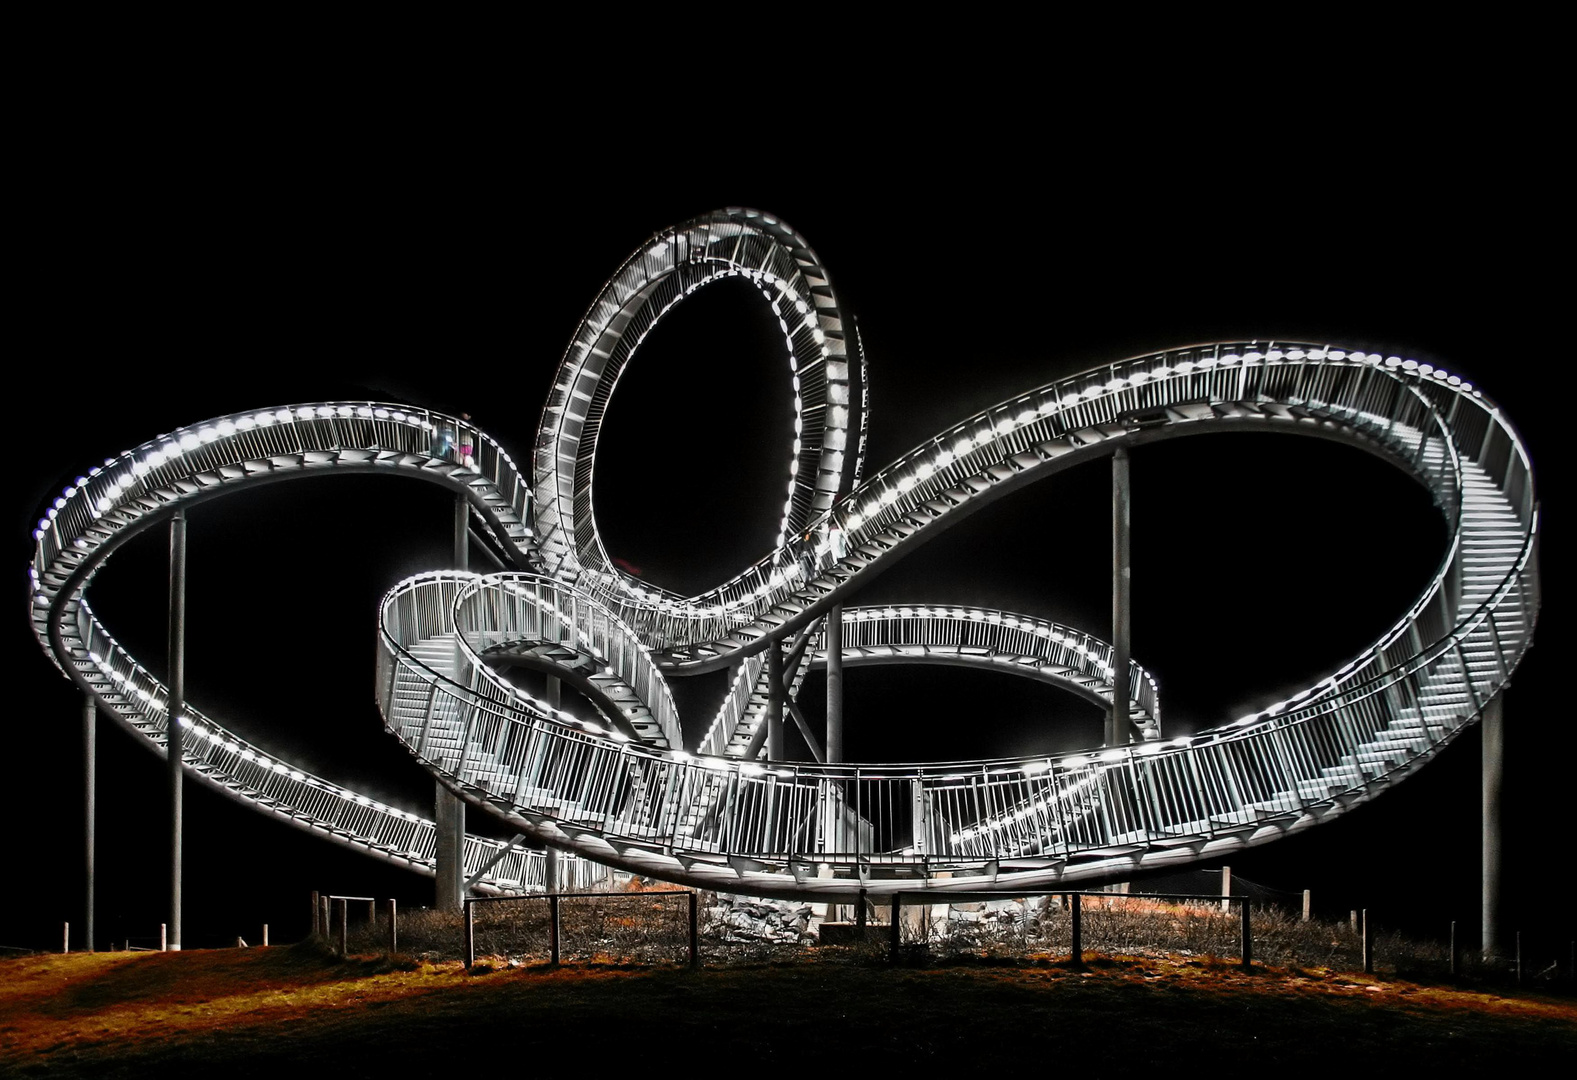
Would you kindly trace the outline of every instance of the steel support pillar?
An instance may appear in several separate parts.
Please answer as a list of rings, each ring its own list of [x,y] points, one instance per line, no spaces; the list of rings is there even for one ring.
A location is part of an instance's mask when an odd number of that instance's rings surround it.
[[[465,811],[464,802],[439,784],[435,792],[435,906],[439,911],[456,912],[461,910],[464,892],[463,865]]]
[[[544,891],[550,894],[560,892],[559,869],[559,851],[548,845],[545,849]],[[556,710],[562,708],[562,697],[561,682],[557,677],[547,676],[544,697],[545,703]]]
[[[786,755],[784,721],[783,717],[785,696],[783,685],[784,664],[780,642],[772,642],[768,648],[768,676],[769,690],[767,716],[768,731],[767,740],[767,755],[770,760],[783,760]]]
[[[85,777],[84,794],[85,825],[84,832],[84,868],[85,872],[84,893],[83,949],[89,952],[94,951],[96,791],[96,700],[92,694],[85,692],[83,709],[84,773]]]
[[[171,812],[170,821],[169,906],[167,947],[173,951],[180,951],[182,936],[182,914],[183,730],[179,722],[180,714],[184,711],[185,635],[185,596],[187,545],[187,523],[183,508],[177,508],[171,521],[170,537],[169,609],[168,632],[168,677],[167,760]]]
[[[457,912],[461,911],[464,895],[464,864],[465,809],[463,801],[440,783],[435,782],[434,808],[435,826],[435,908],[440,911]],[[465,496],[457,494],[454,507],[453,530],[453,569],[468,570],[469,540],[469,506]],[[455,649],[458,661],[458,642]]]
[[[1105,746],[1124,744],[1129,741],[1131,624],[1130,491],[1130,468],[1128,450],[1120,447],[1114,452],[1112,464],[1113,580],[1112,607],[1113,686],[1112,703],[1106,728]]]
[[[1502,865],[1501,806],[1504,766],[1504,755],[1502,694],[1498,694],[1485,705],[1481,715],[1482,743],[1482,949],[1485,956],[1497,955],[1499,949],[1500,890]]]
[[[825,632],[827,645],[826,650],[827,710],[825,759],[829,763],[840,763],[844,761],[843,694],[842,633],[842,603],[833,606],[826,617]]]

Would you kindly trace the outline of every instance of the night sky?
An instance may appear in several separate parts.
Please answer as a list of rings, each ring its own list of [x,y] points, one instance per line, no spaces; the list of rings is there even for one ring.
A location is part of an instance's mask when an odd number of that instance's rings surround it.
[[[1472,380],[1505,407],[1531,447],[1544,513],[1545,604],[1535,646],[1507,694],[1507,923],[1570,935],[1566,906],[1538,893],[1561,813],[1552,649],[1564,632],[1564,477],[1553,467],[1554,407],[1539,379],[1554,288],[1534,262],[1544,211],[1501,174],[1464,166],[1428,183],[1293,160],[1154,169],[1136,155],[1043,172],[1030,158],[963,161],[939,150],[825,181],[718,176],[601,199],[563,172],[551,183],[500,170],[485,154],[413,176],[349,147],[331,155],[258,156],[239,143],[204,157],[201,168],[109,181],[72,177],[50,203],[55,241],[39,251],[26,311],[32,345],[21,351],[10,511],[15,617],[6,622],[13,680],[12,872],[0,945],[40,944],[80,914],[80,699],[37,649],[22,615],[30,527],[47,498],[89,466],[169,429],[241,409],[308,401],[381,399],[470,412],[524,464],[551,375],[582,313],[616,265],[654,231],[722,205],[755,205],[792,223],[817,251],[864,338],[872,382],[868,473],[952,422],[1037,384],[1133,355],[1196,342],[1255,338],[1328,342],[1427,360]],[[1404,612],[1442,557],[1445,529],[1421,488],[1361,452],[1313,440],[1232,433],[1143,448],[1133,453],[1134,656],[1159,678],[1167,734],[1199,730],[1272,702],[1341,666]],[[382,729],[372,698],[376,599],[402,576],[448,562],[449,497],[416,482],[329,477],[221,499],[190,514],[189,699],[285,758],[408,809],[430,814],[430,781]],[[657,583],[690,590],[719,582],[766,552],[776,528],[792,421],[781,339],[753,289],[725,281],[684,304],[645,343],[611,402],[597,473],[597,512],[610,550]],[[1235,873],[1279,890],[1311,889],[1325,914],[1371,904],[1384,922],[1442,933],[1448,919],[1477,922],[1478,729],[1474,728],[1417,777],[1342,820],[1234,860]],[[1053,479],[980,513],[872,583],[856,602],[979,602],[1109,633],[1110,485],[1104,461]],[[431,883],[268,820],[192,784],[187,792],[187,945],[217,944],[268,920],[285,938],[303,933],[310,889],[430,902]],[[909,667],[848,675],[849,758],[892,761],[992,756],[1096,745],[1100,718],[1088,705],[1023,680]],[[99,724],[99,938],[156,935],[164,885],[164,765],[106,720]],[[165,532],[156,529],[109,560],[89,595],[108,627],[153,671],[163,670]],[[720,680],[676,681],[689,727],[711,717]],[[819,716],[824,684],[812,677],[803,700]]]

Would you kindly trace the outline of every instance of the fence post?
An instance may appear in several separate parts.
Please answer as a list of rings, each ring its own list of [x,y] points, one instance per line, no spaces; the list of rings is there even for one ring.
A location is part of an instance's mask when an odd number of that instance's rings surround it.
[[[346,957],[348,952],[348,900],[341,899],[335,902],[338,908],[338,953],[342,959]]]
[[[901,946],[901,895],[895,892],[892,896],[891,905],[890,944],[890,960],[897,961]]]
[[[693,889],[688,894],[689,948],[689,963],[692,968],[699,967],[700,963],[698,944],[698,895]]]
[[[329,897],[325,895],[320,898],[320,920],[325,941],[331,936],[330,902]]]
[[[367,902],[368,904],[368,919],[369,931],[376,927],[376,902],[374,898],[369,898]]]
[[[463,902],[464,915],[465,959],[465,967],[468,972],[475,964],[474,926],[473,917],[473,907],[471,898],[466,897]]]
[[[1252,962],[1251,906],[1248,898],[1244,897],[1241,902],[1241,966],[1245,969],[1251,968]]]
[[[1373,926],[1369,909],[1362,909],[1362,948],[1363,970],[1365,974],[1372,974],[1374,969],[1373,942]]]
[[[160,923],[160,934],[159,938],[160,942],[159,951],[161,952],[168,951],[168,932],[166,923]]]
[[[1312,899],[1311,890],[1305,889],[1303,892],[1302,915],[1302,921],[1307,922],[1311,921],[1312,906]]]
[[[561,950],[561,935],[559,895],[555,893],[549,896],[550,912],[550,963],[556,966],[560,964]]]
[[[1221,909],[1223,913],[1230,913],[1231,873],[1231,866],[1222,866],[1221,871],[1221,885],[1220,889],[1222,896]]]
[[[265,923],[262,926],[262,932],[261,943],[262,947],[269,947],[269,924]]]
[[[312,907],[311,918],[312,936],[324,936],[325,928],[321,925],[319,892],[314,889],[311,893],[311,903]]]
[[[1083,969],[1084,965],[1082,941],[1082,899],[1080,894],[1074,893],[1071,897],[1071,965],[1074,969]]]
[[[69,921],[63,922],[63,935],[62,954],[69,954]]]
[[[397,904],[395,898],[390,898],[388,902],[389,917],[388,936],[388,953],[393,956],[397,951]]]
[[[1453,979],[1459,976],[1459,954],[1457,930],[1457,923],[1454,919],[1450,925],[1449,960],[1449,974]]]

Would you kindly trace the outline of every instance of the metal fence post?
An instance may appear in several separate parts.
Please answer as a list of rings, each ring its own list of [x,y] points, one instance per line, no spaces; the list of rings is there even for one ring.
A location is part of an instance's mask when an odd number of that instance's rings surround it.
[[[335,902],[338,909],[338,953],[343,960],[348,954],[348,900],[340,899]]]
[[[322,930],[323,937],[327,940],[331,932],[330,903],[329,897],[325,895],[320,897],[320,913],[319,917]]]
[[[689,946],[689,963],[692,968],[699,967],[700,961],[698,946],[698,897],[696,892],[692,890],[688,894]]]
[[[1372,974],[1374,969],[1373,942],[1373,926],[1369,909],[1362,909],[1362,947],[1363,971],[1367,974]]]
[[[463,903],[464,918],[465,956],[465,967],[468,972],[475,965],[475,952],[473,910],[471,898],[467,897]]]
[[[68,955],[70,951],[69,944],[69,931],[70,923],[67,921],[63,923],[63,935],[62,948],[61,952]]]
[[[1083,969],[1084,965],[1082,939],[1082,896],[1074,892],[1071,896],[1071,966],[1075,969]]]
[[[1251,918],[1251,906],[1248,898],[1244,897],[1241,902],[1241,966],[1245,969],[1252,967],[1252,941]]]
[[[262,926],[262,932],[261,943],[262,947],[269,947],[270,943],[269,938],[269,924],[265,923]]]
[[[388,902],[389,918],[387,950],[392,955],[397,952],[397,904],[395,898],[390,898]]]
[[[320,893],[315,889],[311,893],[311,936],[321,936],[324,931],[320,918]]]
[[[160,923],[159,950],[161,952],[168,951],[168,928],[166,923]]]
[[[561,948],[560,899],[557,894],[549,895],[550,913],[550,963],[555,966],[560,964]]]

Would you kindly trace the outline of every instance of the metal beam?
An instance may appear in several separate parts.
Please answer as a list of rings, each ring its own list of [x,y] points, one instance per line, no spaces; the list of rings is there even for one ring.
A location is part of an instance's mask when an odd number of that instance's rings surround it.
[[[1114,452],[1112,461],[1113,587],[1112,603],[1113,695],[1106,726],[1105,746],[1129,742],[1131,624],[1130,491],[1129,455],[1126,448],[1120,447]]]
[[[826,622],[827,691],[826,762],[831,763],[840,763],[844,760],[843,695],[842,618],[842,604],[838,603],[830,609]]]
[[[435,780],[434,808],[435,828],[435,906],[439,911],[457,912],[461,910],[467,889],[464,880],[465,805],[463,801]],[[468,570],[469,538],[469,505],[464,495],[457,494],[454,503],[453,528],[453,554],[454,570]],[[457,639],[455,646],[456,659],[455,670],[459,670],[460,649]]]
[[[1501,798],[1504,775],[1503,694],[1497,694],[1485,706],[1481,714],[1482,740],[1482,949],[1484,956],[1496,956],[1499,946],[1498,926],[1499,922],[1502,849],[1501,836]]]
[[[783,717],[785,696],[783,684],[784,674],[784,660],[781,643],[773,641],[768,650],[768,706],[766,722],[767,732],[767,755],[770,760],[783,760],[786,755],[785,735]]]
[[[170,537],[169,608],[167,652],[169,673],[167,736],[166,745],[171,814],[170,819],[169,905],[167,946],[172,951],[180,951],[182,934],[182,848],[183,780],[182,768],[183,740],[179,717],[185,706],[184,695],[185,657],[184,653],[187,532],[184,508],[177,507],[171,520]]]
[[[796,701],[790,700],[786,704],[789,712],[806,743],[815,761],[822,764],[827,760],[820,742],[816,738]]]
[[[464,892],[468,892],[476,886],[488,872],[513,850],[527,850],[523,847],[519,848],[515,846],[525,839],[525,835],[517,833],[505,845],[501,847],[469,878],[464,883],[463,888]]]
[[[97,710],[96,699],[92,693],[85,693],[83,711],[84,763],[84,796],[85,824],[84,837],[85,903],[83,946],[86,952],[94,952],[96,791],[96,728]]]

